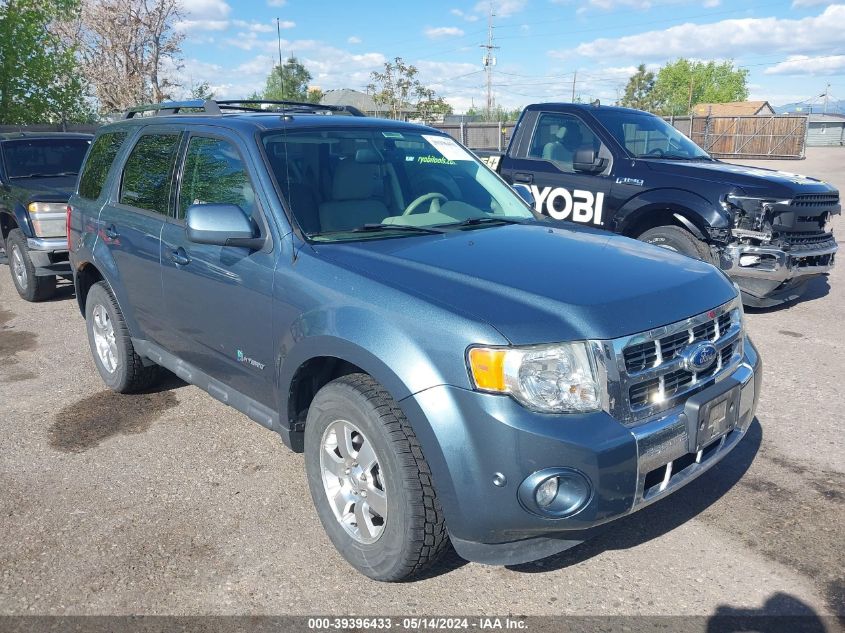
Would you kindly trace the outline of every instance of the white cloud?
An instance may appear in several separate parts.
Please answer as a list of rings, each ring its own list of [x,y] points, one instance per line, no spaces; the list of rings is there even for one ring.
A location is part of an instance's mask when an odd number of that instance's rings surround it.
[[[447,37],[458,37],[464,35],[464,31],[457,27],[429,27],[424,30],[424,34],[431,39],[435,39]]]
[[[183,0],[182,5],[186,18],[175,25],[177,29],[183,31],[221,31],[229,28],[229,15],[231,11],[230,5],[223,0]]]
[[[363,40],[359,37],[355,36],[351,36],[347,39],[347,43],[354,45],[361,44]]]
[[[703,5],[706,8],[712,8],[720,6],[721,2],[721,0],[704,0]]]
[[[521,12],[525,7],[527,0],[493,0],[494,9],[497,17],[509,17],[514,14]],[[473,9],[476,14],[481,14],[485,15],[489,13],[490,3],[488,0],[480,0]]]
[[[638,59],[667,59],[680,56],[709,58],[724,55],[726,50],[735,55],[750,53],[785,53],[804,54],[821,51],[834,53],[845,48],[841,25],[845,20],[845,4],[828,6],[821,15],[797,19],[783,19],[774,17],[731,19],[705,24],[684,23],[661,31],[652,31],[616,38],[601,38],[579,45],[575,49],[548,52],[552,57],[569,58],[574,54],[597,58],[630,57]]]
[[[239,28],[247,30],[254,33],[268,33],[276,31],[275,26],[266,23],[254,22],[250,22],[243,20],[233,20],[233,25]],[[288,22],[284,22],[280,24],[282,28],[293,28],[296,23]],[[287,23],[291,26],[286,26]]]
[[[454,8],[449,11],[453,15],[461,18],[468,22],[474,22],[478,20],[479,16],[471,13],[467,13],[457,8]]]
[[[794,55],[779,63],[765,69],[764,74],[771,75],[833,75],[845,72],[845,55],[812,56],[802,55]]]
[[[792,4],[792,8],[798,8],[832,4],[838,0],[793,0]]]
[[[286,5],[287,4],[287,0],[267,0],[267,2],[268,6],[275,7],[282,7]]]

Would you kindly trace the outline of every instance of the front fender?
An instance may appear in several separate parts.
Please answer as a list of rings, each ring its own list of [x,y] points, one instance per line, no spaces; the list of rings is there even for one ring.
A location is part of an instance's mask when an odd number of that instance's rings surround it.
[[[647,191],[635,196],[624,203],[616,213],[614,219],[615,231],[627,235],[631,228],[638,225],[649,213],[668,210],[678,214],[693,224],[702,234],[707,235],[706,228],[730,228],[730,223],[726,213],[702,196],[685,190],[668,188],[660,188]]]
[[[12,214],[18,227],[27,238],[33,238],[35,235],[31,222],[29,214],[27,210],[20,202],[16,202],[12,210]]]

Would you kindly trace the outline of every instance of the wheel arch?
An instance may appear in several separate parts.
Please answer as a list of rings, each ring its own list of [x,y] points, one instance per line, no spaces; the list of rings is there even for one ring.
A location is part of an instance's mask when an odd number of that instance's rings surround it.
[[[636,238],[647,230],[660,226],[673,225],[689,231],[699,239],[709,241],[709,228],[728,228],[727,217],[701,196],[681,190],[664,189],[647,192],[630,200],[617,212],[615,222],[617,232],[629,237]]]
[[[74,288],[78,306],[83,317],[85,316],[85,309],[88,292],[92,286],[100,281],[105,281],[104,276],[94,263],[86,262],[77,267],[74,273]]]

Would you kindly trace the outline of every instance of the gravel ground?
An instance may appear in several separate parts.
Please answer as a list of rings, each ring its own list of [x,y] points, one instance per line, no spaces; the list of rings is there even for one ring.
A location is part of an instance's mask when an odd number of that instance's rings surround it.
[[[121,396],[105,391],[90,357],[84,326],[69,286],[48,303],[27,304],[18,298],[5,269],[0,274],[0,614],[490,614],[772,614],[845,615],[845,472],[842,421],[845,345],[840,327],[845,319],[845,282],[841,266],[828,279],[817,279],[804,301],[785,308],[750,313],[748,326],[765,362],[764,391],[756,421],[739,447],[716,468],[675,495],[611,526],[602,536],[558,556],[532,564],[508,568],[465,563],[453,557],[428,578],[407,584],[382,585],[355,573],[334,550],[320,526],[308,494],[302,457],[286,450],[277,436],[193,387],[173,379],[145,396]],[[805,161],[760,164],[825,177],[845,190],[845,150],[812,150]],[[843,234],[845,226],[838,218],[834,229]]]

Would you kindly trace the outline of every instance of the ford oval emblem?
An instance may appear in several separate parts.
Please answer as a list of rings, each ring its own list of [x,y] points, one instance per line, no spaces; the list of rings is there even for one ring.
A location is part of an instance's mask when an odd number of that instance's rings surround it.
[[[689,371],[700,372],[707,370],[712,366],[716,359],[718,352],[717,348],[711,343],[707,342],[699,342],[691,345],[684,349],[680,354],[684,361],[685,366]]]

